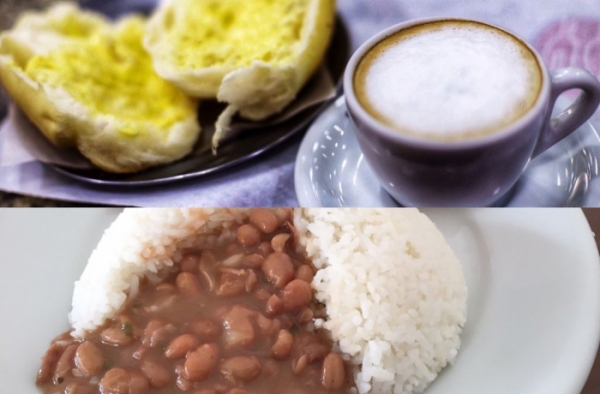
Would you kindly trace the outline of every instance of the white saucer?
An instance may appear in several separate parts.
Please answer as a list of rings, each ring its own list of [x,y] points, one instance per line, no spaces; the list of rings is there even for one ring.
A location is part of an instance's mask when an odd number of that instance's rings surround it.
[[[308,131],[300,147],[296,162],[295,173],[295,187],[298,200],[301,206],[311,207],[362,206],[386,207],[398,205],[379,184],[364,158],[354,134],[354,128],[347,114],[343,95],[318,117]],[[600,190],[592,192],[590,186],[593,177],[598,174],[598,159],[600,155],[600,137],[592,125],[587,122],[571,135],[532,161],[519,181],[505,199],[497,204],[505,206],[542,206],[551,207],[574,206],[600,206]],[[559,99],[557,108],[566,108],[569,100]]]

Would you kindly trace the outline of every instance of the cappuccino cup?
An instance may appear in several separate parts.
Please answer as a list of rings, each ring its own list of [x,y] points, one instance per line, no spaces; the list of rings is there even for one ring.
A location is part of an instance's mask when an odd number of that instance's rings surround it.
[[[356,135],[364,156],[385,190],[401,204],[409,206],[480,206],[491,205],[507,193],[523,173],[529,161],[574,131],[592,116],[600,103],[600,83],[587,71],[573,67],[548,72],[539,54],[526,42],[514,34],[496,26],[474,20],[429,18],[401,23],[378,34],[362,45],[351,58],[344,76],[344,87],[348,111],[356,129]],[[559,95],[570,89],[581,90],[579,96],[567,110],[552,118],[552,110]]]

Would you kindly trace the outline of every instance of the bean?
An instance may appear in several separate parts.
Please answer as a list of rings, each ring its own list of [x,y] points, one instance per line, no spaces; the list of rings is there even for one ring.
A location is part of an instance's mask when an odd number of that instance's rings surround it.
[[[57,363],[65,349],[65,346],[55,343],[53,343],[43,356],[42,361],[42,365],[37,375],[36,383],[39,385],[49,382],[52,378],[53,373],[56,368]]]
[[[153,348],[157,346],[161,345],[169,340],[177,331],[175,327],[160,320],[151,320],[147,325],[144,331],[144,336],[142,341],[142,345]]]
[[[217,394],[219,393],[215,390],[211,389],[205,389],[198,391],[194,392],[194,394]]]
[[[214,343],[210,343],[199,346],[195,351],[188,353],[186,360],[183,367],[182,376],[186,379],[196,382],[205,380],[209,377],[216,365],[218,354],[218,346]]]
[[[221,328],[217,324],[210,320],[205,318],[197,318],[190,323],[190,329],[196,334],[200,337],[201,341],[207,342],[211,341],[215,341],[219,336],[221,332]]]
[[[254,226],[249,224],[246,224],[239,227],[237,233],[237,238],[240,244],[245,247],[250,247],[255,245],[259,242],[261,238],[261,234],[259,230]]]
[[[255,379],[262,372],[262,365],[258,358],[251,356],[238,356],[234,357],[228,358],[221,362],[220,372],[227,380],[249,382]]]
[[[295,278],[306,282],[311,283],[314,277],[314,273],[312,269],[309,265],[305,264],[302,264],[296,271]]]
[[[264,257],[260,254],[252,254],[248,255],[245,255],[243,259],[242,260],[242,264],[251,268],[256,269],[260,269],[262,266],[264,259]]]
[[[264,301],[268,300],[271,296],[272,295],[267,289],[263,288],[259,288],[254,294],[257,299],[259,300]]]
[[[271,315],[277,315],[283,312],[284,306],[283,302],[279,297],[275,295],[271,295],[267,301],[266,306],[266,312]]]
[[[138,372],[122,368],[113,368],[107,372],[99,383],[100,392],[103,394],[144,394],[148,392],[149,388],[148,380]]]
[[[259,279],[256,273],[252,270],[246,270],[248,273],[247,278],[245,283],[247,292],[252,292],[254,288],[255,288],[259,281]]]
[[[140,345],[135,351],[132,356],[133,358],[137,360],[141,360],[148,351],[149,349],[148,347],[144,345]]]
[[[124,330],[122,325],[117,327],[113,326],[106,329],[101,332],[100,337],[103,343],[111,346],[122,347],[129,345],[133,340],[133,333],[129,333],[129,330]]]
[[[293,345],[293,338],[292,334],[288,331],[283,329],[279,331],[276,341],[272,347],[271,352],[274,359],[281,360],[286,359],[290,355]]]
[[[170,359],[176,359],[183,358],[188,352],[193,350],[197,348],[199,341],[194,335],[190,334],[184,334],[179,336],[172,340],[165,350],[165,356]]]
[[[250,222],[254,225],[264,233],[269,234],[275,231],[279,226],[279,221],[277,217],[271,210],[265,209],[254,209],[250,214],[249,218]]]
[[[281,298],[285,311],[297,311],[309,305],[312,299],[312,292],[311,285],[303,280],[295,279],[286,285],[281,294]]]
[[[270,319],[266,317],[261,314],[258,314],[257,319],[257,324],[259,327],[262,335],[270,337],[277,335],[281,327],[281,322],[277,319]]]
[[[273,252],[272,246],[271,246],[270,242],[267,242],[265,241],[258,246],[257,251],[259,253],[263,256],[267,256]]]
[[[93,394],[97,393],[97,388],[85,384],[73,383],[67,386],[64,391],[64,394]],[[62,391],[61,394],[63,394]]]
[[[242,294],[246,291],[246,282],[248,278],[248,270],[227,269],[223,269],[220,280],[220,285],[216,293],[221,296],[229,297],[236,296]]]
[[[173,284],[163,282],[163,283],[158,284],[155,289],[156,292],[162,292],[171,293],[175,291],[175,286],[171,285]]]
[[[190,272],[181,272],[176,279],[176,284],[178,289],[183,293],[189,295],[197,295],[201,293],[201,287],[199,279],[196,275]]]
[[[195,272],[197,271],[199,259],[198,256],[192,255],[185,255],[182,259],[180,263],[180,266],[182,271],[191,272]]]
[[[307,355],[309,363],[324,359],[326,355],[330,352],[330,347],[324,345],[316,334],[303,332],[296,339],[295,337],[293,352],[296,359],[303,355]]]
[[[298,317],[298,319],[301,324],[305,324],[309,322],[313,319],[314,315],[314,313],[309,307],[305,307],[300,313]]]
[[[234,388],[224,393],[227,394],[248,394],[248,391],[244,389],[238,388]]]
[[[281,233],[273,237],[271,241],[271,245],[274,251],[278,252],[282,252],[285,250],[285,246],[287,242],[290,237],[290,234]]]
[[[262,266],[262,270],[267,280],[275,285],[276,288],[281,289],[285,287],[294,277],[294,267],[291,259],[287,254],[279,252],[274,252],[267,256]]]
[[[175,292],[175,288],[173,286],[172,290],[165,290],[157,292],[157,296],[144,306],[143,310],[149,314],[156,314],[169,308],[178,300],[178,296]]]
[[[280,364],[281,363],[273,361],[271,360],[267,360],[263,368],[263,376],[269,378],[278,375],[281,369]]]
[[[155,388],[162,388],[168,385],[172,381],[172,376],[168,369],[163,366],[154,362],[148,361],[144,361],[141,366],[141,369],[143,373],[149,381],[151,386]]]
[[[189,380],[184,378],[183,376],[179,376],[176,380],[176,386],[182,391],[186,392],[192,390],[194,386],[194,383]]]
[[[228,348],[245,347],[250,346],[255,341],[256,335],[255,330],[250,318],[256,315],[256,312],[242,306],[236,305],[224,314],[223,321],[225,343]]]
[[[343,386],[345,381],[345,370],[343,360],[341,356],[337,353],[331,352],[325,358],[323,362],[322,369],[322,383],[325,388],[330,391],[340,390]]]
[[[74,361],[75,365],[83,376],[89,378],[98,374],[102,371],[104,360],[101,351],[92,342],[84,341],[77,349]]]
[[[74,357],[79,344],[74,344],[67,347],[60,357],[57,363],[56,368],[54,372],[53,379],[54,384],[59,384],[63,382],[65,378],[69,375],[74,365]]]
[[[292,370],[295,375],[301,375],[308,365],[309,361],[309,359],[307,355],[303,355],[299,357],[299,358],[292,361]]]

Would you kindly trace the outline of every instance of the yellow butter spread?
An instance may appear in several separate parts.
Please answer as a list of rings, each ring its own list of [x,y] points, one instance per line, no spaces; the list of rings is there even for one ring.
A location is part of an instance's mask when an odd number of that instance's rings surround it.
[[[291,59],[295,50],[294,46],[300,42],[308,0],[176,0],[181,6],[176,9],[185,11],[178,14],[172,8],[164,19],[164,34],[170,35],[170,42],[177,43],[172,48],[163,48],[164,54],[179,67],[195,69],[216,66],[237,68],[248,66],[255,60],[261,60],[273,64],[282,64]]]
[[[194,103],[182,93],[158,76],[153,69],[151,59],[142,45],[144,22],[141,18],[133,17],[121,23],[115,32],[94,30],[74,18],[55,27],[58,31],[72,39],[58,49],[44,55],[36,56],[30,59],[25,68],[26,74],[35,81],[56,88],[62,88],[91,111],[92,115],[111,115],[125,124],[119,131],[126,136],[134,136],[143,131],[138,124],[150,124],[165,131],[175,124],[187,118],[196,111]]]

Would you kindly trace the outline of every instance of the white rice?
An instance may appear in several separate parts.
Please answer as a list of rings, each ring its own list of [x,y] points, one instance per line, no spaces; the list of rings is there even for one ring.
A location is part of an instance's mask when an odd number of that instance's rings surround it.
[[[467,290],[461,266],[440,232],[426,216],[413,209],[311,209],[296,213],[295,224],[304,248],[318,270],[312,285],[317,291],[317,299],[326,305],[328,320],[315,322],[329,330],[342,351],[349,355],[356,368],[356,382],[360,393],[394,394],[422,392],[446,365],[453,362],[460,346],[460,334],[466,321]]]
[[[310,209],[295,211],[294,223],[300,236],[300,247],[319,269],[313,282],[318,300],[326,305],[328,320],[314,322],[331,331],[333,338],[356,366],[356,382],[361,393],[393,394],[421,392],[437,375],[442,368],[455,359],[460,343],[459,333],[466,320],[466,305],[467,291],[461,267],[441,234],[426,216],[413,209],[373,210]],[[181,258],[180,250],[187,248],[218,245],[235,237],[233,229],[248,216],[248,210],[230,209],[174,209],[126,209],[109,228],[92,254],[81,278],[75,285],[72,312],[68,315],[76,337],[82,337],[86,331],[93,331],[118,313],[129,296],[136,293],[141,277],[158,282]]]

